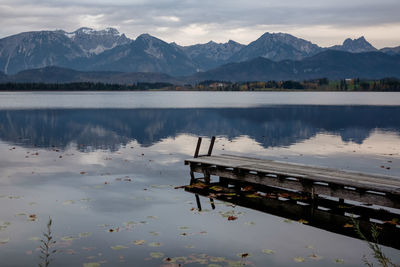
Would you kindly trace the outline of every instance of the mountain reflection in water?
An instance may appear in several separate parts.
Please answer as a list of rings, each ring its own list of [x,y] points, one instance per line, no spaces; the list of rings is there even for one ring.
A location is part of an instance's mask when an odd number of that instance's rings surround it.
[[[400,107],[382,106],[273,106],[262,108],[211,108],[189,109],[64,109],[42,110],[0,110],[0,140],[28,147],[47,147],[56,146],[63,149],[72,143],[94,150],[99,149],[109,149],[114,151],[133,140],[144,146],[150,146],[165,138],[177,136],[182,133],[207,136],[222,135],[230,139],[245,135],[253,139],[265,148],[289,146],[308,139],[320,133],[327,133],[340,136],[342,140],[346,142],[350,141],[360,144],[375,130],[390,131],[398,134],[400,130]]]

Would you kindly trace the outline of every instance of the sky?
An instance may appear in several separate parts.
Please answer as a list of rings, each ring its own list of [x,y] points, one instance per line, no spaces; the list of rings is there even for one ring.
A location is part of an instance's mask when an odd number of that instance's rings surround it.
[[[324,47],[342,43],[347,38],[356,38],[363,36],[373,45],[378,48],[400,46],[400,0],[242,0],[94,0],[0,0],[0,38],[26,31],[49,30],[62,29],[68,31],[73,31],[80,27],[90,27],[96,29],[102,29],[108,27],[114,27],[132,39],[143,33],[147,33],[169,42],[175,42],[181,45],[189,45],[197,43],[205,43],[211,40],[218,42],[225,42],[231,39],[241,43],[246,44],[256,39],[266,32],[285,32],[310,41]]]

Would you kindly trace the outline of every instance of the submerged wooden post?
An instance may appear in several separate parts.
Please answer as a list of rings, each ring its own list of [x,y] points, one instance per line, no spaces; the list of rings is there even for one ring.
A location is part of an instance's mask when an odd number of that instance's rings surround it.
[[[199,211],[202,211],[202,209],[199,196],[198,194],[195,194],[195,197],[197,205]]]

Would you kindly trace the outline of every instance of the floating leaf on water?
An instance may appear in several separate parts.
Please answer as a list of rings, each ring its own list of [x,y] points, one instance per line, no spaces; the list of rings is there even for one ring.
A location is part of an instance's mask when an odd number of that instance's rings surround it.
[[[186,230],[190,228],[186,226],[182,226],[178,228],[181,230]]]
[[[83,175],[87,173],[85,171],[81,171],[80,174]]]
[[[110,247],[114,250],[118,250],[127,249],[128,247],[121,245],[118,245]]]
[[[289,219],[285,219],[284,222],[287,223],[292,223],[293,221]]]
[[[132,243],[136,245],[142,245],[146,243],[146,241],[144,240],[134,240]]]
[[[41,239],[38,237],[31,237],[27,240],[34,241],[38,241]]]
[[[66,200],[68,201],[64,201],[63,204],[64,205],[69,205],[74,204],[74,201],[72,200]]]
[[[276,251],[274,250],[268,249],[264,249],[261,251],[265,254],[275,254]]]
[[[81,238],[88,237],[92,235],[93,234],[89,232],[85,232],[83,233],[79,233],[79,237]]]
[[[156,216],[147,216],[148,219],[154,219],[155,220],[159,218]]]
[[[61,240],[66,241],[72,241],[78,238],[74,237],[75,236],[65,236],[61,238]]]
[[[83,263],[83,267],[100,267],[100,263],[96,262],[91,262],[87,263]]]
[[[153,247],[158,247],[162,245],[161,243],[157,242],[152,242],[147,245]]]
[[[28,221],[37,221],[38,219],[37,215],[35,214],[31,214],[29,215],[28,216]]]
[[[226,219],[228,219],[228,221],[232,221],[237,219],[239,217],[234,216],[230,216]]]
[[[310,259],[316,260],[320,260],[324,258],[323,257],[314,253],[308,256]]]
[[[344,262],[344,260],[342,259],[337,259],[339,258],[335,259],[334,260],[335,263],[343,264]]]
[[[76,251],[72,249],[67,249],[63,250],[58,250],[57,252],[65,254],[72,255],[76,254]]]
[[[139,224],[138,223],[134,221],[127,221],[129,222],[125,222],[122,224],[126,227],[129,227],[135,225]]]
[[[95,185],[94,188],[96,189],[100,189],[104,188],[104,185]]]
[[[240,261],[229,261],[228,264],[229,266],[234,267],[242,267],[243,265],[244,264]]]
[[[244,253],[238,253],[237,256],[243,258],[251,257],[253,255],[250,253],[242,252]]]
[[[97,248],[95,247],[82,247],[83,250],[87,251],[91,251]]]
[[[35,205],[37,205],[37,203],[35,202],[29,202],[28,204],[32,206]]]
[[[160,234],[161,233],[154,231],[152,231],[150,232],[149,233],[154,236],[159,236]]]
[[[190,249],[195,248],[195,246],[191,245],[186,245],[185,248],[189,248]]]
[[[353,228],[354,226],[354,225],[347,223],[342,227],[347,228]]]
[[[20,213],[16,214],[16,216],[27,216],[27,214],[25,213]]]
[[[21,199],[24,197],[20,196],[8,196],[9,199]]]
[[[164,253],[160,252],[151,252],[150,255],[152,258],[160,258],[164,257]]]
[[[246,225],[250,225],[251,226],[256,225],[256,223],[252,221],[248,222],[243,223]]]
[[[8,243],[10,239],[8,238],[1,238],[0,240],[0,244],[3,245]]]
[[[298,262],[305,262],[305,258],[301,257],[295,257],[294,256],[293,261]]]
[[[307,220],[301,219],[297,221],[300,223],[303,224],[308,224],[309,222]]]
[[[209,257],[209,260],[212,262],[224,262],[226,259],[223,257]]]
[[[306,247],[306,248],[310,249],[314,249],[316,248],[312,245],[308,245],[304,247]]]

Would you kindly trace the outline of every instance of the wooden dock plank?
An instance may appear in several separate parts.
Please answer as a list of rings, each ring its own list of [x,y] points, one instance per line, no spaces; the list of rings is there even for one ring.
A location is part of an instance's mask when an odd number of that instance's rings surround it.
[[[297,178],[310,180],[316,182],[322,182],[333,183],[339,185],[356,187],[367,190],[374,190],[381,191],[392,194],[400,195],[400,178],[389,176],[374,174],[375,175],[326,168],[313,166],[304,165],[267,160],[253,159],[249,158],[225,155],[220,156],[204,156],[194,159],[189,159],[184,162],[187,164],[195,164],[197,163],[241,170],[258,172],[262,173],[280,175]]]
[[[324,195],[366,203],[396,208],[400,209],[400,178],[396,177],[377,174],[369,174],[350,171],[338,170],[322,167],[312,166],[285,162],[228,155],[210,156],[205,155],[190,159],[185,160],[185,164],[189,164],[192,172],[204,173],[208,177],[212,175],[237,181],[295,190],[308,193],[314,195]]]

